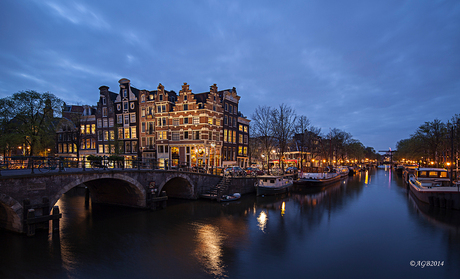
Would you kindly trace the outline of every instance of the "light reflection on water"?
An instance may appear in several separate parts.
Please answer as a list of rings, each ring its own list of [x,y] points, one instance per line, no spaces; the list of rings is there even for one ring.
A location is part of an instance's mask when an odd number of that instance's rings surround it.
[[[190,201],[169,201],[166,210],[152,211],[96,205],[86,208],[84,204],[84,193],[77,189],[63,197],[58,203],[63,214],[60,232],[56,235],[44,233],[32,238],[2,232],[0,244],[0,278],[227,278],[275,278],[279,277],[296,278],[332,278],[345,277],[364,278],[455,277],[460,271],[460,241],[458,216],[449,212],[427,208],[412,200],[400,178],[384,170],[370,170],[356,175],[348,180],[323,189],[263,198],[245,194],[239,201],[223,204],[206,200]],[[447,266],[442,269],[414,269],[409,266],[409,260],[429,260],[445,260]],[[23,268],[23,262],[28,262],[28,269]]]

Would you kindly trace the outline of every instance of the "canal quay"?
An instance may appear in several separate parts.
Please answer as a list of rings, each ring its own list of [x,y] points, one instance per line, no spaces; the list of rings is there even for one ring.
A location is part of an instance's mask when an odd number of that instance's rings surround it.
[[[195,200],[169,199],[166,209],[154,211],[144,209],[94,204],[85,205],[85,189],[75,187],[57,201],[62,216],[58,233],[37,230],[35,237],[0,230],[0,278],[458,278],[460,274],[460,211],[430,207],[415,200],[402,179],[393,170],[373,169],[357,174],[329,187],[311,192],[289,193],[282,196],[258,197],[253,194],[245,194],[239,200],[225,203],[201,199]]]

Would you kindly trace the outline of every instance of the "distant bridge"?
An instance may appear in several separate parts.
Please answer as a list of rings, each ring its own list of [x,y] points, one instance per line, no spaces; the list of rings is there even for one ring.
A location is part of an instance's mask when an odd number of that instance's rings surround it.
[[[122,170],[108,169],[110,170],[52,172],[41,174],[9,175],[0,177],[0,228],[22,233],[27,232],[31,229],[35,230],[35,224],[47,226],[49,220],[59,220],[60,215],[56,212],[54,217],[50,213],[54,205],[64,193],[77,186],[82,185],[86,186],[89,190],[92,202],[118,205],[141,208],[154,208],[169,197],[188,199],[197,199],[201,194],[205,193],[221,181],[222,176],[199,173],[157,170],[142,170],[128,169]],[[248,180],[249,185],[254,183]]]

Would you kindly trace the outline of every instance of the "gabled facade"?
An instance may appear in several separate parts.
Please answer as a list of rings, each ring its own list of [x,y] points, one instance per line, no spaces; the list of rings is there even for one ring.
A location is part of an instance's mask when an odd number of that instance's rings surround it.
[[[116,137],[116,126],[115,122],[116,116],[115,111],[114,102],[118,95],[116,93],[109,91],[109,87],[105,86],[102,86],[99,88],[100,92],[100,97],[98,102],[95,117],[96,115],[96,135],[97,133],[96,151],[95,153],[99,156],[109,156],[116,153],[116,149],[118,145]]]
[[[124,78],[119,80],[120,91],[114,102],[116,118],[118,147],[118,153],[129,160],[137,159],[139,155],[139,136],[138,138],[139,124],[138,114],[139,106],[139,90],[130,86],[130,80]]]
[[[223,147],[222,151],[223,157],[222,162],[222,166],[233,166],[238,165],[237,157],[238,147],[237,139],[238,127],[238,107],[240,96],[238,96],[235,88],[231,89],[218,92],[222,102],[222,104],[224,109],[223,114]]]

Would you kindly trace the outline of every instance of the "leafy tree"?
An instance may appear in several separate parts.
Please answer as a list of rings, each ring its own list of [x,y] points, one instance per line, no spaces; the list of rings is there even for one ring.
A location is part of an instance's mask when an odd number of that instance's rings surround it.
[[[295,135],[294,139],[297,150],[301,152],[300,168],[302,171],[304,162],[303,158],[303,155],[308,149],[307,145],[309,136],[308,133],[308,129],[310,125],[310,123],[309,119],[305,116],[300,116],[297,118],[297,122],[295,128],[296,135]]]
[[[433,120],[435,121],[430,122],[426,122],[417,129],[414,135],[420,142],[422,146],[427,152],[432,159],[437,163],[440,155],[441,157],[443,145],[445,144],[445,139],[447,131],[446,125],[438,119]]]
[[[7,145],[12,146],[13,144],[17,146],[18,142],[29,147],[28,155],[34,155],[54,145],[56,119],[60,114],[63,103],[63,101],[52,94],[48,93],[39,93],[35,91],[22,91],[12,95],[12,96],[0,99],[0,103],[2,108],[2,124],[5,124],[4,129],[2,126],[2,137],[5,136],[3,147]]]

